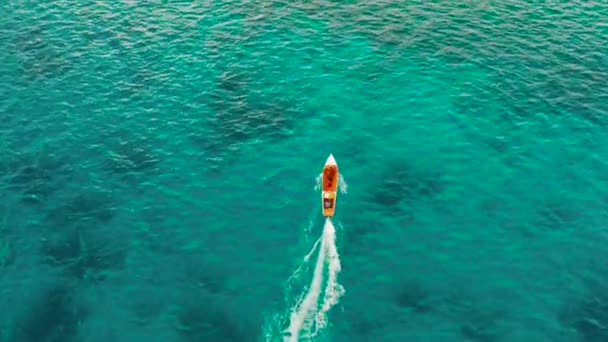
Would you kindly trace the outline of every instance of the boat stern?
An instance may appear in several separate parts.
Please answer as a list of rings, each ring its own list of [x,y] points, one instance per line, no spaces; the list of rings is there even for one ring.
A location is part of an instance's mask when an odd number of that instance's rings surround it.
[[[334,192],[328,191],[323,193],[323,202],[322,200],[323,206],[323,215],[327,217],[331,217],[334,215],[336,198],[336,193]]]

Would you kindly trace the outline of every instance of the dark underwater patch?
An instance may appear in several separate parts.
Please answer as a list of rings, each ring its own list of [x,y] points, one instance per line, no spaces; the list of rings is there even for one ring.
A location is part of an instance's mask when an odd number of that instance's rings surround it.
[[[147,172],[152,170],[160,163],[161,159],[158,155],[152,152],[153,150],[147,141],[142,141],[138,142],[132,141],[121,141],[117,147],[107,152],[107,158],[106,167],[114,172],[119,173]]]
[[[533,221],[533,227],[527,233],[532,236],[542,233],[558,231],[562,231],[565,229],[571,229],[576,227],[583,213],[578,212],[575,203],[560,201],[562,200],[551,200],[543,203],[538,207],[536,217]]]
[[[245,90],[247,86],[250,82],[245,75],[232,71],[228,71],[223,73],[218,77],[217,82],[217,88],[223,91],[232,93],[233,94],[244,94]]]
[[[19,191],[26,197],[32,197],[37,198],[49,194],[50,191],[49,184],[52,178],[51,174],[44,169],[36,165],[28,165],[16,170],[15,174],[10,179],[10,188]]]
[[[261,102],[250,108],[241,118],[243,124],[251,130],[254,135],[261,135],[271,139],[280,139],[290,136],[295,124],[292,118],[287,115],[291,114],[290,108],[278,103]]]
[[[88,224],[105,223],[109,221],[114,217],[116,209],[114,207],[114,199],[110,192],[98,190],[82,192],[66,199],[64,203],[50,210],[47,216],[48,221],[59,228],[69,226],[78,223]]]
[[[472,322],[462,325],[460,328],[460,332],[463,337],[470,341],[483,342],[492,342],[497,340],[498,336],[490,328],[479,322]]]
[[[68,70],[68,63],[60,51],[65,50],[65,46],[58,45],[55,41],[53,44],[49,43],[49,39],[45,30],[41,25],[37,27],[29,28],[24,30],[18,34],[14,42],[16,51],[21,57],[22,62],[19,68],[27,80],[37,80],[55,76]]]
[[[192,135],[191,139],[205,150],[209,154],[207,158],[211,169],[216,171],[220,169],[219,164],[224,160],[228,153],[237,150],[239,144],[252,142],[256,140],[270,143],[291,137],[296,129],[296,122],[298,110],[293,109],[294,103],[286,103],[281,99],[274,99],[266,100],[257,98],[252,94],[257,90],[251,89],[252,83],[247,75],[233,71],[226,71],[216,81],[216,86],[209,96],[201,96],[201,100],[209,104],[214,113],[206,121],[209,132]]]
[[[108,222],[114,218],[116,211],[114,198],[108,191],[95,190],[77,194],[66,199],[64,203],[50,210],[46,217],[46,223],[49,227],[41,248],[44,262],[59,268],[65,274],[80,279],[90,279],[101,280],[105,278],[109,272],[122,268],[126,257],[128,242],[120,231],[112,231]]]
[[[129,307],[133,314],[133,321],[137,324],[141,326],[147,325],[162,315],[166,307],[165,302],[165,298],[162,293],[163,289],[156,287],[150,287],[145,285],[140,287],[136,287],[132,290],[133,294],[129,299]]]
[[[200,267],[195,270],[189,270],[192,271],[188,273],[188,277],[195,286],[201,290],[212,294],[216,294],[220,293],[225,290],[225,278],[220,274],[219,269],[216,268],[216,273],[207,267],[202,267],[198,266]]]
[[[584,298],[579,302],[568,306],[559,313],[559,317],[562,324],[572,327],[578,332],[582,342],[608,341],[608,298],[603,292],[595,296],[591,296]]]
[[[196,300],[189,303],[182,304],[178,309],[176,316],[175,328],[185,341],[204,341],[215,342],[248,341],[253,339],[247,339],[246,335],[242,332],[229,313],[213,300],[198,298],[201,300]]]
[[[53,50],[47,50],[38,53],[36,57],[30,57],[24,58],[22,63],[19,68],[20,70],[27,80],[32,81],[44,79],[57,76],[66,72],[68,68],[67,62],[63,60],[59,53]]]
[[[447,291],[443,290],[439,292],[427,292],[428,294],[423,301],[432,311],[443,318],[458,324],[458,329],[463,341],[486,342],[501,341],[508,331],[505,327],[501,326],[501,322],[507,320],[509,311],[501,306],[495,306],[496,302],[490,303],[492,305],[484,305],[465,292],[469,290],[457,287],[448,287]]]
[[[42,252],[45,262],[59,268],[63,273],[82,280],[86,279],[101,280],[105,279],[108,272],[120,270],[125,264],[128,242],[106,231],[95,232],[96,227],[86,229],[85,226],[75,225],[62,232],[53,234],[42,243]]]
[[[369,200],[374,206],[392,211],[400,207],[404,201],[410,203],[414,201],[435,196],[444,190],[445,184],[441,177],[434,171],[425,171],[414,168],[411,164],[405,163],[390,163],[379,175],[374,175],[379,181],[369,189],[370,196]]]
[[[245,110],[247,98],[247,87],[250,82],[245,76],[233,71],[226,71],[217,77],[215,84],[216,84],[208,99],[211,107],[214,111],[216,117],[230,117],[236,114],[242,114]]]
[[[78,326],[87,317],[87,310],[79,303],[74,299],[74,289],[66,284],[56,284],[45,290],[39,298],[35,298],[32,303],[28,306],[28,312],[24,321],[18,323],[17,340],[27,342],[76,342],[81,340],[78,337]]]
[[[247,104],[242,104],[248,107],[240,108],[233,108],[234,112],[226,113],[222,116],[216,116],[210,123],[222,140],[224,146],[246,141],[256,138],[260,138],[268,140],[285,138],[291,135],[295,125],[294,121],[285,114],[290,112],[288,109],[273,103],[260,103],[255,106],[251,106]]]
[[[32,204],[39,203],[45,200],[60,187],[62,179],[66,179],[71,173],[71,167],[54,154],[43,153],[35,154],[7,156],[6,163],[3,168],[0,168],[0,176],[3,175],[6,180],[8,189],[20,193],[22,202]]]
[[[540,213],[544,219],[545,224],[549,227],[557,228],[558,227],[568,226],[574,224],[581,215],[571,206],[566,203],[561,202],[555,203],[548,204],[541,209]]]
[[[15,261],[16,257],[16,252],[12,245],[9,237],[6,232],[0,229],[0,234],[3,234],[0,237],[0,270],[10,265]]]
[[[430,292],[421,285],[413,282],[407,282],[401,285],[395,296],[395,303],[398,307],[408,309],[415,313],[420,314],[429,312],[431,309],[430,297]]]
[[[471,307],[472,308],[466,308],[462,316],[464,321],[460,326],[460,333],[467,341],[484,342],[491,342],[498,341],[505,332],[499,329],[497,324],[500,317],[501,316],[499,312],[488,312],[476,309]]]
[[[584,291],[576,296],[565,300],[557,314],[557,318],[559,322],[563,327],[575,329],[579,336],[582,342],[608,341],[608,289],[605,276],[606,270],[605,263],[601,257],[595,256],[586,268],[586,275],[581,278]],[[595,251],[590,251],[589,256]]]
[[[24,53],[31,51],[35,51],[40,50],[48,46],[47,42],[43,39],[44,31],[43,26],[36,26],[32,27],[29,27],[22,30],[18,33],[14,41],[16,48],[20,51]]]

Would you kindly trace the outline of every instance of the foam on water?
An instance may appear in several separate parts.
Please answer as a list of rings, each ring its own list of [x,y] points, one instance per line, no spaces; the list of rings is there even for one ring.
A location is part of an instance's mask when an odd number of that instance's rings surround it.
[[[335,243],[335,229],[330,218],[326,218],[321,240],[321,242],[313,275],[309,286],[304,296],[295,305],[291,310],[289,325],[287,329],[288,336],[284,339],[287,341],[298,341],[301,335],[310,338],[316,336],[327,324],[327,313],[338,301],[344,292],[344,288],[337,281],[337,276],[341,268],[339,257]],[[327,268],[327,279],[323,279],[324,269]],[[323,295],[321,302],[318,301],[321,294]],[[310,253],[305,258],[307,261]]]

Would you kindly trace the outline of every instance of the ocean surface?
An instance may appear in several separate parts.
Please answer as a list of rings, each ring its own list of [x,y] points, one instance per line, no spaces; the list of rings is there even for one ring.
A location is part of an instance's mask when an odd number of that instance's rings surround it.
[[[296,312],[298,300],[321,284],[302,341],[422,341],[525,342],[608,341],[608,5],[600,1],[328,1],[324,0],[266,1],[243,0],[183,3],[119,1],[3,1],[0,5],[0,327],[0,342],[279,341],[289,338],[290,312]],[[333,223],[336,236],[326,232],[317,179],[330,152],[338,160],[342,182]],[[314,272],[317,254],[321,256],[324,271]],[[336,294],[331,304],[324,296]]]

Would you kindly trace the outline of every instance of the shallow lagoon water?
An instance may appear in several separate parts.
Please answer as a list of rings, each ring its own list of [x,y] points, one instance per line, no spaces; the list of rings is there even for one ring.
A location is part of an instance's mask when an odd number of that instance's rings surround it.
[[[346,292],[330,313],[330,325],[316,340],[339,341],[600,341],[608,340],[606,257],[608,206],[608,51],[608,8],[600,2],[564,3],[517,1],[485,3],[386,1],[205,2],[189,4],[117,2],[3,3],[0,29],[0,191],[0,341],[262,341],[268,322],[280,330],[285,320],[268,318],[286,309],[286,299],[296,295],[284,283],[320,234],[323,223],[315,180],[329,152],[335,155],[349,192],[340,196],[335,220],[342,270],[338,279]]]

